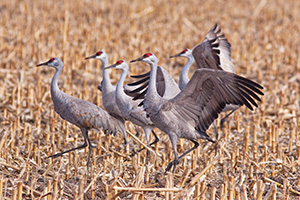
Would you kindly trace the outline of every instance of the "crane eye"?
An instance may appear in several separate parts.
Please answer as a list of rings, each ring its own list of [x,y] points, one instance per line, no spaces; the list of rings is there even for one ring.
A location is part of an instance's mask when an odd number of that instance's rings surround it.
[[[116,65],[119,65],[123,63],[125,61],[122,60],[120,60],[116,62]]]
[[[53,62],[55,59],[56,58],[52,58],[47,62]]]
[[[145,53],[143,57],[145,58],[149,57],[153,55],[152,53],[146,53],[146,55]]]
[[[99,56],[104,52],[100,51],[96,53],[96,56]]]

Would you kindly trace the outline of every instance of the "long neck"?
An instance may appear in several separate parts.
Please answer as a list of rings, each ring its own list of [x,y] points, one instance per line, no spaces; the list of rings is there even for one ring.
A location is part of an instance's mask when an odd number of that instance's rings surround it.
[[[56,70],[51,82],[51,95],[53,100],[55,97],[56,96],[60,93],[62,93],[62,92],[58,87],[58,78],[62,71],[62,69],[56,69]]]
[[[181,72],[179,82],[179,87],[181,90],[185,88],[185,87],[189,81],[188,72],[190,68],[194,62],[195,61],[193,56],[191,57],[189,57],[187,62],[184,66]]]
[[[64,98],[65,94],[58,88],[58,78],[62,71],[62,69],[56,69],[56,70],[51,82],[51,96],[53,103],[55,112],[59,112],[59,107],[62,106],[63,103],[62,102]]]
[[[159,98],[160,97],[157,91],[156,83],[157,71],[157,62],[153,62],[155,63],[150,63],[151,70],[150,75],[149,85],[148,90],[146,96],[147,97],[155,98]]]
[[[127,69],[122,69],[122,72],[119,80],[116,87],[116,99],[117,101],[121,101],[122,104],[126,102],[126,98],[125,100],[126,95],[123,89],[123,86],[124,82],[129,70]]]
[[[108,63],[108,59],[106,56],[102,61],[103,78],[102,87],[104,87],[103,89],[110,87],[112,87],[111,80],[110,82],[109,71],[111,70],[106,70],[103,68],[107,67]]]

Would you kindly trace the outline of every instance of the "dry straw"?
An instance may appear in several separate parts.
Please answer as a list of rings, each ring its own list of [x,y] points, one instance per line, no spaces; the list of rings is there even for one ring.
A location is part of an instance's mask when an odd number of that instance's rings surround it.
[[[300,122],[299,101],[300,65],[300,27],[299,2],[295,0],[286,1],[282,0],[272,1],[263,0],[247,1],[169,1],[165,0],[141,1],[66,1],[58,2],[33,0],[29,1],[0,1],[0,174],[0,199],[186,199],[300,199]],[[128,150],[124,153],[122,136],[108,136],[101,132],[91,131],[89,136],[96,148],[93,152],[89,171],[86,171],[87,149],[70,153],[53,160],[46,158],[51,154],[65,150],[83,143],[83,139],[78,128],[61,119],[54,111],[50,91],[50,84],[54,71],[47,68],[36,68],[35,65],[55,56],[63,60],[65,67],[59,81],[59,87],[66,93],[92,102],[101,106],[101,93],[96,89],[101,79],[100,62],[86,62],[83,58],[99,50],[105,50],[109,55],[109,64],[121,59],[128,61],[149,52],[155,53],[159,60],[159,65],[165,68],[178,82],[180,71],[186,60],[179,58],[170,61],[168,57],[186,48],[192,48],[200,43],[206,33],[217,21],[231,44],[231,54],[238,74],[256,81],[263,85],[265,94],[253,112],[243,107],[234,113],[226,122],[223,131],[219,127],[220,139],[216,145],[201,140],[198,149],[189,154],[181,160],[174,174],[164,174],[164,169],[174,157],[168,136],[156,129],[160,142],[148,150],[152,151],[148,166],[144,166],[146,152],[141,152],[128,160],[128,154],[142,147],[147,147],[143,134],[128,145]],[[130,65],[132,74],[138,74],[149,70],[147,65]],[[190,142],[181,139],[177,147],[180,154],[191,146]],[[127,128],[130,139],[135,137],[135,127],[129,122]],[[114,85],[120,74],[117,72],[110,75]],[[214,129],[209,129],[207,133],[214,137]]]

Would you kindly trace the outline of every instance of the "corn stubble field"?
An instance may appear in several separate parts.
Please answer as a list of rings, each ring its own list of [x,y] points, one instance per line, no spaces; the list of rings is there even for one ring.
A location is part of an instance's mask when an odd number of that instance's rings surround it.
[[[166,1],[162,0],[150,1],[67,1],[57,2],[32,0],[18,1],[0,1],[0,109],[0,199],[180,199],[300,199],[300,131],[299,92],[300,70],[300,2],[296,0],[254,1],[182,1],[178,0]],[[216,22],[218,22],[232,46],[232,57],[238,74],[256,81],[264,86],[262,101],[253,112],[243,107],[234,113],[225,124],[225,128],[219,131],[221,136],[216,145],[199,139],[200,147],[181,160],[174,174],[164,174],[165,167],[174,157],[168,135],[156,129],[160,141],[155,147],[147,167],[144,167],[146,151],[142,152],[126,161],[129,154],[142,146],[135,140],[130,144],[128,153],[123,150],[123,136],[108,136],[101,132],[90,131],[90,139],[97,147],[92,154],[92,161],[88,173],[86,167],[88,153],[87,149],[73,152],[56,159],[48,159],[47,156],[69,149],[83,143],[83,138],[79,129],[59,117],[54,111],[50,93],[50,83],[55,69],[44,67],[36,68],[35,65],[55,56],[63,60],[65,67],[59,79],[59,86],[64,92],[92,102],[102,107],[101,94],[97,87],[102,78],[101,62],[93,60],[85,61],[84,57],[91,55],[99,50],[105,50],[109,56],[109,64],[121,59],[128,61],[136,58],[150,51],[158,56],[159,62],[178,82],[180,71],[186,60],[182,58],[168,59],[172,55],[178,53],[186,47],[192,48],[201,43],[205,35]],[[149,70],[150,66],[140,63],[130,65],[131,74],[139,74]],[[178,145],[179,154],[190,147],[191,143],[182,139]],[[111,77],[115,84],[121,73],[113,70]],[[134,126],[129,122],[126,127],[131,133],[136,134]],[[208,132],[214,139],[214,131],[211,127]],[[138,138],[145,143],[144,134]]]

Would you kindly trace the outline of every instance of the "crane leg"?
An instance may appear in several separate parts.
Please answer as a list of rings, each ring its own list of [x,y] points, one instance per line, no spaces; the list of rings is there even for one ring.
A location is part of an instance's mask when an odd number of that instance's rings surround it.
[[[93,145],[92,144],[89,139],[88,135],[88,131],[85,129],[81,129],[82,133],[84,137],[84,144],[83,144],[79,146],[68,150],[63,152],[52,155],[51,155],[47,158],[56,158],[61,156],[66,153],[76,150],[84,148],[88,146],[89,146],[89,152],[88,159],[87,168],[89,167],[91,152],[92,148],[93,148],[97,147]]]
[[[238,108],[231,110],[225,117],[221,119],[220,124],[220,128],[223,129],[224,125],[224,123],[231,114],[236,111],[239,107]]]
[[[124,138],[124,152],[127,152],[127,145],[128,143],[126,138]]]
[[[170,170],[173,165],[173,169],[172,171],[174,174],[175,170],[175,169],[177,165],[179,162],[178,160],[185,156],[185,155],[189,153],[195,149],[199,146],[199,143],[193,140],[191,140],[194,144],[194,146],[190,149],[186,151],[181,155],[178,158],[176,150],[176,145],[175,143],[175,148],[172,142],[175,158],[175,159],[169,163],[165,171],[165,172],[170,171]]]
[[[174,160],[170,162],[166,168],[165,173],[169,171],[170,171],[170,170],[173,165],[173,174],[175,171],[175,169],[179,161],[178,162],[177,146],[178,138],[176,134],[169,134],[169,136],[172,146],[174,153]]]
[[[61,156],[66,153],[79,149],[85,148],[87,145],[86,140],[85,143],[77,147],[70,149],[66,151],[55,154],[49,156],[48,158],[56,158]]]
[[[144,166],[146,166],[148,162],[150,154],[150,151],[148,150],[147,149],[145,162]],[[148,146],[149,146],[149,145],[148,144]]]
[[[216,124],[216,120],[214,120],[213,123],[214,128],[216,135],[216,140],[218,140],[218,136],[219,136],[218,130]]]
[[[82,133],[84,137],[85,141],[85,144],[87,140],[89,147],[88,161],[87,164],[87,170],[89,167],[90,159],[92,151],[92,148],[96,148],[97,147],[93,145],[90,140],[88,136],[88,130],[84,129],[82,129]]]
[[[159,143],[159,139],[155,132],[152,130],[153,136],[154,134],[155,139],[151,144],[150,142],[150,146],[151,146],[157,143],[158,141]]]

